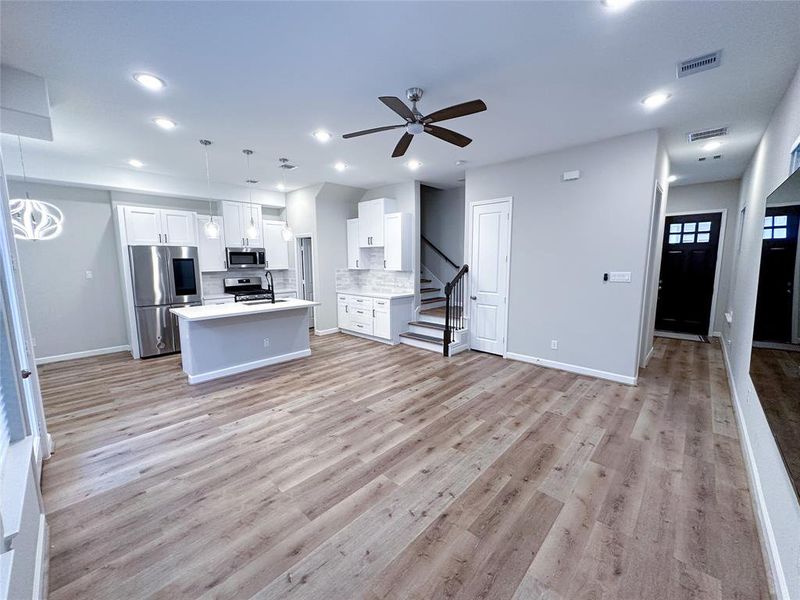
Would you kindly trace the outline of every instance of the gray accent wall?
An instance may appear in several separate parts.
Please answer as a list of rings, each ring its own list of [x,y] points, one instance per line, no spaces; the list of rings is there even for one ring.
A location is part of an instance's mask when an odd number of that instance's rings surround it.
[[[721,251],[719,277],[717,284],[717,300],[712,322],[712,331],[721,333],[725,322],[724,314],[728,308],[733,262],[736,246],[736,240],[740,186],[740,179],[681,186],[673,186],[670,190],[667,213],[677,213],[726,210],[726,221]]]
[[[17,240],[21,274],[32,333],[35,342],[34,353],[37,358],[42,358],[128,345],[120,275],[117,258],[117,244],[110,193],[106,191],[32,183],[26,186],[17,181],[8,181],[11,197],[24,197],[26,188],[32,197],[52,203],[64,213],[64,228],[60,236],[51,240],[31,241]],[[92,279],[86,279],[86,271],[92,271]]]
[[[638,370],[645,274],[659,141],[657,131],[648,131],[556,152],[470,170],[466,174],[466,218],[469,223],[473,201],[513,197],[507,351],[533,359],[543,359],[618,377],[635,378]],[[633,281],[625,285],[603,282],[603,274],[610,271],[631,271]],[[562,182],[563,171],[581,170],[580,180]],[[465,258],[470,263],[471,235],[467,228]],[[559,350],[551,350],[550,341],[559,340]]]
[[[764,534],[770,565],[782,598],[800,598],[800,506],[750,377],[749,370],[762,242],[763,220],[767,196],[789,176],[790,154],[793,145],[800,137],[800,68],[774,113],[741,182],[739,209],[745,209],[743,222],[737,224],[740,244],[735,256],[729,307],[734,318],[731,325],[724,324],[722,332],[733,382],[746,462],[752,479],[752,489],[758,510],[757,515]]]

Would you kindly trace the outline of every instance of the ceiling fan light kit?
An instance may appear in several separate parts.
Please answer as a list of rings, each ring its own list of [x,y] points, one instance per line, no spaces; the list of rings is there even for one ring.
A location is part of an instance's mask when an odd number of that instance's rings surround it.
[[[378,99],[405,120],[403,124],[393,125],[358,131],[343,135],[344,139],[395,129],[404,128],[405,132],[397,144],[391,157],[400,157],[405,154],[414,136],[419,134],[426,133],[462,148],[471,143],[471,139],[459,133],[433,124],[442,121],[457,118],[487,110],[485,103],[479,99],[451,106],[434,112],[424,116],[418,111],[417,104],[423,96],[423,89],[413,86],[406,91],[406,97],[411,103],[411,108],[399,98],[392,96],[383,96]]]

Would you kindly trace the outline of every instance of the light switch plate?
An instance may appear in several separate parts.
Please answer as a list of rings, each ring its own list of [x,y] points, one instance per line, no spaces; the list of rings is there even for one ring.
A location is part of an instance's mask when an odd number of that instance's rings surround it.
[[[609,281],[613,283],[631,283],[631,272],[609,272]]]
[[[571,181],[576,180],[580,178],[580,170],[569,171],[563,172],[562,177],[562,181]]]

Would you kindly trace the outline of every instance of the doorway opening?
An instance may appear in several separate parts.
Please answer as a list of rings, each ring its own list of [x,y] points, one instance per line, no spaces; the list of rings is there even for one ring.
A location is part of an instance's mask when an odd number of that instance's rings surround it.
[[[724,217],[724,211],[668,214],[665,223],[657,301],[655,328],[657,333],[702,336],[710,335],[715,307]]]
[[[297,276],[298,298],[303,300],[314,301],[313,253],[312,252],[312,239],[310,235],[308,236],[296,236]],[[313,307],[309,309],[309,329],[315,329],[315,311]]]

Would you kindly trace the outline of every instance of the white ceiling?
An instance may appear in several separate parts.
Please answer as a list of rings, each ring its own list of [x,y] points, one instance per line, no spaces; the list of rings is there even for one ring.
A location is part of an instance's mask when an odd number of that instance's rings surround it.
[[[413,177],[438,185],[453,185],[464,175],[457,159],[479,166],[651,128],[662,128],[680,184],[740,176],[770,116],[800,63],[800,2],[639,2],[622,12],[610,12],[599,1],[577,2],[282,3],[174,2],[2,2],[2,62],[45,77],[49,83],[55,141],[25,141],[28,174],[40,179],[123,181],[135,189],[140,179],[202,182],[204,175],[199,137],[212,139],[212,177],[220,184],[242,184],[246,176],[240,149],[253,147],[256,177],[267,190],[280,180],[277,158],[285,155],[301,166],[286,177],[290,189],[326,180],[367,188],[412,178],[402,159],[389,158],[400,130],[342,141],[342,133],[400,122],[377,98],[380,94],[401,96],[410,85],[423,87],[422,113],[479,97],[487,103],[489,111],[442,124],[476,140],[463,150],[426,135],[416,137],[406,157],[425,163]],[[684,139],[688,130],[729,125],[720,161],[696,162],[702,152]],[[723,48],[721,68],[677,80],[675,62]],[[130,79],[134,71],[154,72],[168,82],[161,93],[148,92]],[[15,138],[2,136],[2,150],[8,173],[20,174]],[[645,111],[639,100],[656,89],[670,92],[673,99],[659,110]],[[164,115],[178,121],[178,128],[167,133],[152,125],[151,118]],[[337,137],[323,146],[309,135],[316,128],[330,129]],[[147,164],[139,173],[125,162],[134,156]],[[343,175],[331,167],[339,159],[351,166]]]

